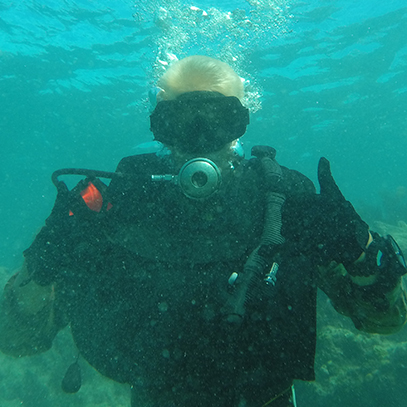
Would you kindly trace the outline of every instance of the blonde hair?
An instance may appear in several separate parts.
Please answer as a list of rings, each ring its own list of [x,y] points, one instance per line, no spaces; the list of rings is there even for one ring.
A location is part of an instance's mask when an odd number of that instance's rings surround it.
[[[216,59],[210,57],[198,55],[187,57],[172,64],[158,81],[158,86],[163,90],[159,93],[158,97],[164,100],[171,100],[184,93],[195,91],[215,91],[227,96],[235,96],[241,100],[244,95],[244,90],[242,80],[229,65]]]

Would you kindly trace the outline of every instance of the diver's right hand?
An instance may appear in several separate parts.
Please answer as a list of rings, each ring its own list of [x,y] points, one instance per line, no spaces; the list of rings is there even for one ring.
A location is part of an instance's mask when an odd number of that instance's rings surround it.
[[[20,272],[11,277],[5,287],[0,303],[0,351],[11,356],[18,357],[38,354],[47,350],[52,346],[52,342],[58,331],[66,325],[67,321],[56,317],[54,285],[41,286],[30,279],[25,265],[24,265]]]
[[[30,277],[27,268],[26,263],[24,263],[22,269],[9,280],[5,288],[5,297],[11,298],[12,305],[19,314],[23,314],[27,316],[37,314],[47,307],[51,305],[55,298],[54,284],[42,286],[33,281]]]

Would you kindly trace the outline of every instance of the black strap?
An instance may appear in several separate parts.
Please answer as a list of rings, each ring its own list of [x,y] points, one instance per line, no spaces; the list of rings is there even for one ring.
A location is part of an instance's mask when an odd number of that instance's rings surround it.
[[[96,170],[76,168],[65,168],[57,170],[53,173],[51,178],[54,185],[58,188],[58,184],[61,182],[58,179],[59,176],[64,175],[79,175],[84,176],[91,179],[98,178],[102,178],[113,179],[114,177],[118,177],[122,176],[122,174],[115,172],[102,171]]]

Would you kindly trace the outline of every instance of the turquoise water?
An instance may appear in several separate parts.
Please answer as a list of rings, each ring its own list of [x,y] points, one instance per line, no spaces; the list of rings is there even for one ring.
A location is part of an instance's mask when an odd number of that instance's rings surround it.
[[[303,2],[276,0],[196,1],[192,3],[173,0],[25,1],[14,2],[2,0],[0,4],[0,242],[0,265],[12,269],[21,264],[23,251],[30,243],[52,208],[56,192],[50,180],[51,172],[62,167],[82,167],[113,171],[121,157],[133,154],[137,145],[150,141],[148,93],[165,67],[172,59],[199,53],[219,58],[231,64],[245,80],[248,96],[246,102],[252,111],[251,124],[243,140],[247,155],[254,144],[269,144],[277,149],[279,163],[303,172],[315,181],[318,158],[325,155],[331,162],[334,175],[344,193],[371,224],[379,220],[394,224],[407,220],[407,7],[405,0],[380,1],[376,0],[314,0]],[[361,389],[354,406],[401,406],[406,376],[404,365],[398,365],[399,381],[371,381],[393,390],[379,402]],[[40,406],[57,405],[43,387],[40,396],[37,382],[23,398],[25,405]],[[392,344],[383,351],[390,362],[387,366],[389,377],[396,372],[389,367],[398,359],[407,361],[400,334],[397,346]],[[304,391],[305,405],[319,406],[313,397],[320,397],[324,390]],[[380,340],[376,339],[354,339],[355,355],[365,343],[380,347]],[[54,359],[24,364],[22,369],[39,371]],[[59,378],[54,378],[55,395],[59,397]],[[331,406],[341,405],[340,398],[331,400]],[[7,383],[6,371],[0,373],[3,383]],[[21,386],[16,378],[12,387]],[[354,370],[363,361],[356,360]],[[65,399],[61,405],[73,405]],[[61,343],[56,353],[63,353]],[[329,363],[325,357],[321,363]]]
[[[221,58],[232,65],[247,82],[250,97],[248,102],[253,112],[249,129],[243,140],[248,154],[253,143],[267,143],[277,148],[279,162],[303,172],[314,180],[318,158],[323,155],[331,159],[334,174],[345,195],[371,218],[407,219],[407,166],[405,162],[407,146],[407,89],[406,60],[407,7],[404,1],[311,1],[306,3],[291,1],[202,1],[192,4],[182,1],[41,1],[0,2],[0,85],[1,95],[0,128],[0,186],[2,193],[0,204],[0,238],[3,243],[0,253],[0,264],[13,268],[21,262],[21,251],[26,248],[52,207],[55,192],[49,178],[52,171],[60,167],[73,166],[113,170],[121,156],[131,155],[135,145],[150,140],[148,91],[171,58],[199,53]]]

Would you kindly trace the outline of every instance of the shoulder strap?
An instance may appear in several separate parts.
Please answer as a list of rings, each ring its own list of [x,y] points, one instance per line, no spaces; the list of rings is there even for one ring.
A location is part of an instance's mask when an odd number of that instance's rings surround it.
[[[152,175],[168,173],[170,170],[168,160],[162,158],[153,153],[125,157],[121,160],[116,170],[117,177],[113,177],[108,189],[109,196],[120,196],[121,194],[136,193],[139,189],[152,182]]]
[[[284,239],[281,234],[282,218],[281,214],[283,205],[285,200],[284,187],[282,180],[283,170],[275,159],[276,152],[273,148],[266,146],[254,146],[251,153],[258,158],[261,164],[260,168],[264,176],[265,187],[266,207],[263,232],[261,237],[260,244],[253,250],[245,264],[242,273],[233,279],[233,284],[236,284],[233,295],[229,297],[228,301],[224,309],[227,321],[234,323],[240,323],[244,317],[245,311],[245,305],[250,296],[250,291],[266,278],[265,271],[268,265],[268,260],[260,250],[262,247],[273,248],[284,243]]]

